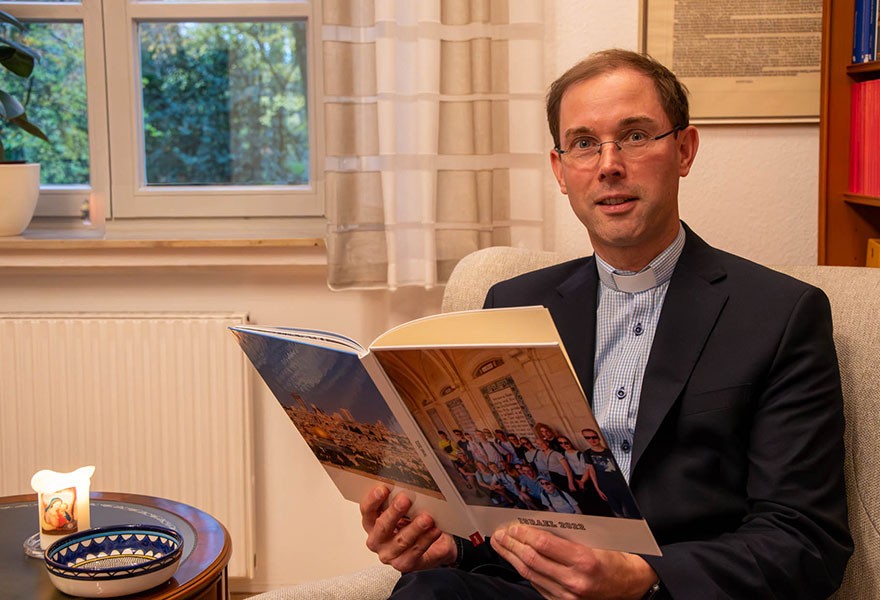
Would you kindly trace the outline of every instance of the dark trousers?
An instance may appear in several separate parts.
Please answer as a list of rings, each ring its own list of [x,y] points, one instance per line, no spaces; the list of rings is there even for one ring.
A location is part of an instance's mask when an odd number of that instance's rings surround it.
[[[511,577],[506,573],[502,573],[497,569],[488,569],[485,573],[471,572],[453,568],[438,568],[403,574],[395,587],[389,600],[488,600],[494,598],[503,598],[507,600],[542,600],[542,596],[525,580],[516,576]]]

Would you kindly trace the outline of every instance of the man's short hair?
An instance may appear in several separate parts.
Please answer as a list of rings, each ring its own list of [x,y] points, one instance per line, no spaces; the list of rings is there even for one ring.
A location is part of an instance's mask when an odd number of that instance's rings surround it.
[[[646,76],[652,80],[665,113],[673,126],[683,128],[689,126],[689,108],[686,88],[671,71],[650,56],[623,49],[609,49],[594,53],[565,72],[551,84],[546,99],[546,107],[548,123],[554,143],[558,148],[561,142],[559,128],[561,99],[568,88],[575,84],[592,78],[598,75],[626,68],[634,70]]]

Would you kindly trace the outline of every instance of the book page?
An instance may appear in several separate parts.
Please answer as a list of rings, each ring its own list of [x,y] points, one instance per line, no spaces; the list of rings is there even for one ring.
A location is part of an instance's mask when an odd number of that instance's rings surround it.
[[[557,344],[561,342],[549,311],[543,306],[531,306],[445,313],[426,317],[405,323],[392,329],[376,338],[370,348],[456,345],[461,346],[515,344]]]
[[[313,345],[344,351],[353,352],[359,355],[366,355],[366,349],[356,341],[345,336],[326,331],[300,328],[282,327],[244,326],[235,329],[235,331],[254,332],[269,336],[294,340]]]
[[[402,491],[413,501],[412,515],[428,511],[442,528],[468,537],[475,531],[468,515],[460,510],[460,500],[453,496],[454,509],[448,507],[449,501],[423,458],[423,453],[415,446],[356,354],[313,343],[312,336],[280,335],[278,329],[239,327],[231,330],[285,413],[345,498],[358,503],[377,483],[385,483],[395,493]]]
[[[561,536],[592,547],[659,555],[659,550],[604,439],[560,343],[546,343],[557,336],[542,324],[546,310],[488,310],[476,315],[453,313],[409,324],[370,348],[432,451],[485,536],[499,527],[514,521],[548,529]],[[516,332],[528,331],[540,344],[511,344]],[[484,342],[489,336],[503,344],[454,345],[448,342]],[[444,342],[434,347],[418,347],[416,339]],[[487,322],[502,329],[501,334],[485,335]],[[387,340],[412,342],[404,346],[384,347]]]
[[[559,348],[572,372],[574,371],[549,311],[545,306],[528,306],[492,309],[482,309],[438,314],[411,321],[398,326],[379,336],[370,346],[370,350],[418,347],[456,347],[545,345]],[[581,396],[585,397],[582,389]],[[580,385],[575,377],[575,382]]]

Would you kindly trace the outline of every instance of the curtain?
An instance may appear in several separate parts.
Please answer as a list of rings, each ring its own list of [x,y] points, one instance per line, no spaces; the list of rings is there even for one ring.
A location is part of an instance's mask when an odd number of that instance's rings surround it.
[[[541,0],[323,0],[322,55],[325,195],[328,220],[327,245],[331,289],[394,288],[415,285],[429,288],[444,283],[458,259],[477,249],[492,245],[542,247],[543,175],[546,165],[543,101],[543,8]]]

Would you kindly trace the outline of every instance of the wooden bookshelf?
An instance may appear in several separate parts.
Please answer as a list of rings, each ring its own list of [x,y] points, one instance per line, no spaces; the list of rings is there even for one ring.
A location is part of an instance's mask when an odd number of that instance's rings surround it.
[[[880,78],[880,61],[851,65],[855,0],[824,0],[821,79],[819,212],[818,219],[818,263],[824,265],[842,265],[865,266],[867,239],[880,237],[880,197],[849,194],[849,160],[851,100],[851,83]]]

